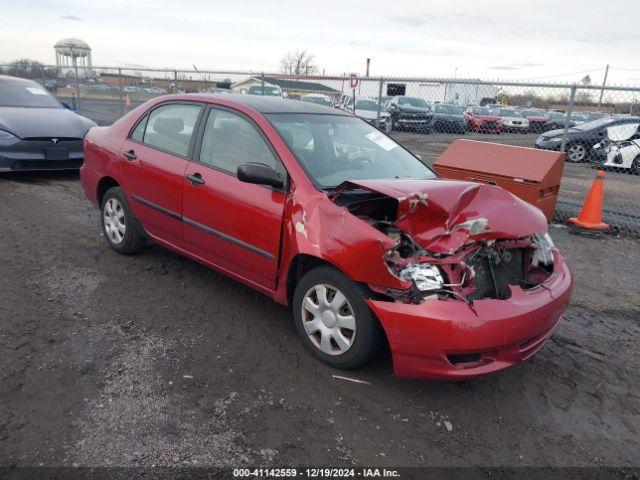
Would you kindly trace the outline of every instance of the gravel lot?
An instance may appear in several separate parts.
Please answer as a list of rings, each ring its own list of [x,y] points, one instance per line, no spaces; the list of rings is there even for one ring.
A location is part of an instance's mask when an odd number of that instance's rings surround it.
[[[575,294],[566,318],[548,344],[532,360],[499,374],[459,384],[400,380],[392,377],[389,358],[383,355],[371,365],[345,374],[369,383],[353,383],[332,377],[339,373],[311,359],[297,339],[288,310],[242,285],[152,244],[139,256],[125,257],[112,252],[100,236],[97,212],[84,197],[76,174],[0,176],[0,292],[0,464],[31,465],[226,465],[261,464],[437,466],[493,465],[638,466],[640,447],[640,365],[638,295],[640,260],[638,240],[610,236],[597,240],[569,234],[566,228],[554,225],[551,232],[575,273]]]

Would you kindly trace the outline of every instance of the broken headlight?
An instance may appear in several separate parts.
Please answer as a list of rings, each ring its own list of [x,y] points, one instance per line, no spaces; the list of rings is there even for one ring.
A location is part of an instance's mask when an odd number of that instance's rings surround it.
[[[532,235],[532,241],[536,248],[532,257],[531,263],[536,266],[544,266],[548,267],[553,265],[554,261],[553,254],[553,250],[555,250],[555,246],[549,234],[547,232],[542,234],[536,234]]]
[[[419,291],[427,291],[438,290],[442,288],[444,284],[444,279],[438,267],[427,263],[418,263],[407,266],[399,272],[399,277],[405,280],[412,280]]]

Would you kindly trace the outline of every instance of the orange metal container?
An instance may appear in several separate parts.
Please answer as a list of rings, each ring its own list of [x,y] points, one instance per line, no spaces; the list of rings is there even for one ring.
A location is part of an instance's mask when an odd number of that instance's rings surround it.
[[[564,166],[565,154],[558,152],[469,140],[460,139],[453,142],[432,165],[439,177],[498,185],[527,202],[541,209],[549,221],[553,218]]]

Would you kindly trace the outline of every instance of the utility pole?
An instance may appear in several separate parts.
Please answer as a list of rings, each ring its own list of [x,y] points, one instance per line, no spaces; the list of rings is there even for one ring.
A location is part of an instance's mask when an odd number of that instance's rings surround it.
[[[444,93],[443,98],[443,102],[446,102],[447,100],[447,95],[449,88],[449,82],[446,82],[445,85]],[[457,69],[458,67],[456,65],[454,72],[454,74],[453,79],[455,80],[457,76]]]
[[[602,109],[601,108],[603,95],[608,75],[609,67],[608,63],[606,66],[604,78],[598,104],[598,110]]]
[[[372,59],[368,58],[366,60],[366,71],[365,76],[368,77],[369,77],[370,68],[370,64],[371,60]]]
[[[571,87],[571,91],[568,105],[565,117],[561,144],[560,151],[566,153],[567,135],[569,129],[571,116],[572,116],[575,99],[577,90],[577,86],[575,84]]]

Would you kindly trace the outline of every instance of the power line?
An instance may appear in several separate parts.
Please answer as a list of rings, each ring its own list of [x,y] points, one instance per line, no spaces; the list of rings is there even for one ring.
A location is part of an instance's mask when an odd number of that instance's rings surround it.
[[[613,70],[631,71],[640,71],[640,69],[631,68],[617,67],[609,67]]]
[[[576,75],[580,74],[596,72],[605,70],[602,68],[595,68],[591,69],[575,72],[552,75],[536,77],[526,77],[521,80],[537,80],[562,77]]]

